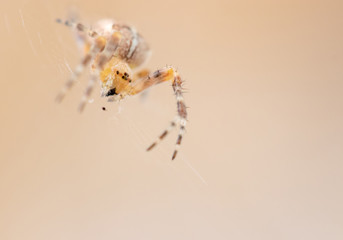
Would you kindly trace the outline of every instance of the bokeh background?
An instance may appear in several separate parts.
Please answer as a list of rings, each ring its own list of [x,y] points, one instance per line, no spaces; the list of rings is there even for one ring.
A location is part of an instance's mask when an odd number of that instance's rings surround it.
[[[0,11],[1,52],[0,111],[0,240],[27,239],[265,239],[343,239],[343,14],[343,2],[339,0],[314,1],[296,0],[279,1],[227,0],[198,1],[168,0],[125,1],[121,0],[69,1],[17,0],[10,3],[2,0]],[[53,100],[79,59],[79,53],[71,30],[55,23],[55,18],[65,18],[77,14],[83,23],[90,24],[101,18],[114,18],[133,24],[149,42],[154,52],[148,67],[154,70],[169,63],[177,68],[186,81],[185,101],[189,109],[189,122],[180,153],[175,161],[170,160],[177,134],[173,133],[153,151],[148,153],[144,150],[165,128],[176,112],[175,100],[169,83],[153,87],[147,96],[129,98],[119,104],[108,103],[95,91],[93,102],[88,105],[83,114],[77,113],[77,107],[87,81],[86,74],[59,105]],[[105,112],[101,111],[102,106],[109,109]]]

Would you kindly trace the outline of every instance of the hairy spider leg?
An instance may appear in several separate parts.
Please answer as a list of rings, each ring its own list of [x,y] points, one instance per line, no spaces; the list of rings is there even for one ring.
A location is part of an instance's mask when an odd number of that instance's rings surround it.
[[[171,122],[170,126],[159,136],[157,140],[150,145],[147,149],[148,152],[155,147],[161,140],[163,140],[170,131],[172,129],[178,124],[180,124],[179,132],[174,151],[172,156],[172,160],[174,160],[180,147],[182,139],[184,134],[187,121],[187,111],[182,92],[182,84],[183,82],[180,76],[177,72],[173,67],[169,66],[156,71],[152,75],[142,79],[138,79],[134,81],[130,95],[133,95],[139,93],[152,86],[162,82],[168,81],[172,81],[172,85],[173,89],[177,102],[177,115],[175,120]]]

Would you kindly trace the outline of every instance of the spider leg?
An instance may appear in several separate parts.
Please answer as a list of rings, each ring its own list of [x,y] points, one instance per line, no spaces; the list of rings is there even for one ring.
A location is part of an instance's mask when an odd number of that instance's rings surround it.
[[[83,111],[87,101],[91,94],[93,90],[95,83],[98,78],[99,75],[105,64],[113,54],[115,51],[121,38],[121,34],[118,32],[113,32],[113,33],[107,43],[106,45],[106,41],[104,37],[100,37],[95,40],[99,40],[97,45],[99,49],[101,49],[100,53],[97,55],[97,59],[95,63],[95,68],[92,72],[89,81],[88,85],[79,105],[79,111],[81,112]]]
[[[139,72],[134,73],[133,79],[144,79],[148,77],[150,73],[150,70],[146,69],[142,69],[142,70],[137,71]],[[147,90],[143,91],[140,95],[140,97],[139,95],[141,101],[145,101],[147,98],[149,94],[149,92],[150,91]]]
[[[148,77],[150,73],[151,72],[147,69],[143,69],[139,71],[134,74],[134,78],[137,79],[143,79]]]
[[[91,76],[89,80],[88,85],[83,96],[82,95],[81,101],[78,108],[79,112],[81,112],[83,111],[87,101],[90,96],[92,92],[96,81],[99,75],[99,72],[97,68],[96,70],[92,71]]]
[[[77,30],[85,33],[89,36],[94,38],[99,36],[99,34],[95,31],[91,30],[81,23],[76,23],[72,21],[67,21],[69,20],[64,21],[60,19],[56,19],[56,22],[62,24],[66,25],[68,27],[72,28],[73,30]]]
[[[187,114],[186,105],[185,105],[183,96],[182,91],[182,81],[179,75],[177,73],[174,77],[173,88],[177,101],[177,108],[180,125],[179,133],[178,136],[174,152],[172,158],[172,160],[174,160],[180,147],[183,136],[185,132],[185,128],[187,123]]]
[[[178,136],[176,143],[175,149],[172,156],[172,160],[174,160],[180,147],[182,139],[184,134],[187,121],[187,111],[182,92],[182,84],[183,82],[180,76],[177,72],[173,67],[166,67],[156,71],[152,75],[142,79],[136,80],[133,82],[132,89],[130,93],[132,95],[136,94],[156,84],[167,81],[172,81],[172,85],[173,89],[177,102],[177,115],[174,121],[172,121],[170,126],[159,136],[157,140],[150,145],[147,149],[148,152],[155,147],[160,141],[164,139],[169,132],[178,124],[180,125]]]
[[[150,145],[147,149],[147,151],[149,151],[154,148],[157,144],[165,138],[172,129],[176,126],[177,122],[178,119],[176,117],[170,124],[168,128],[166,128],[166,130],[159,136],[157,140]]]
[[[57,94],[56,100],[57,102],[61,102],[66,94],[68,90],[70,90],[78,78],[84,70],[85,68],[89,66],[91,61],[95,59],[96,55],[102,50],[104,46],[102,45],[106,44],[105,40],[101,37],[97,38],[99,39],[96,39],[95,43],[87,54],[85,55],[80,64],[76,67],[68,81],[65,84],[58,95]]]
[[[102,69],[103,68],[105,63],[112,57],[116,50],[119,44],[122,37],[121,33],[118,31],[114,29],[113,30],[113,31],[103,52],[100,54],[99,59],[98,68]]]

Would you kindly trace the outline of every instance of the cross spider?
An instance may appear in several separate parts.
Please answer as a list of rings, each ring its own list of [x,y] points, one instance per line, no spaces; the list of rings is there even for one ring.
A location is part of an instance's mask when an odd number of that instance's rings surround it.
[[[131,26],[110,20],[101,20],[96,23],[92,29],[88,28],[82,24],[69,21],[62,22],[59,18],[57,22],[62,23],[76,31],[84,50],[84,55],[80,63],[75,69],[70,77],[56,98],[58,102],[62,101],[66,93],[74,84],[85,68],[90,67],[90,77],[88,85],[82,98],[79,107],[79,111],[82,112],[98,78],[100,78],[101,90],[101,97],[108,97],[108,101],[118,101],[128,96],[137,94],[154,85],[167,81],[172,81],[172,86],[177,102],[177,115],[170,125],[147,149],[148,152],[155,147],[176,125],[180,125],[179,132],[172,158],[174,160],[181,143],[182,138],[185,132],[187,112],[182,93],[182,85],[183,81],[175,69],[171,66],[164,67],[150,74],[149,70],[138,70],[146,61],[150,54],[149,47],[141,35]]]

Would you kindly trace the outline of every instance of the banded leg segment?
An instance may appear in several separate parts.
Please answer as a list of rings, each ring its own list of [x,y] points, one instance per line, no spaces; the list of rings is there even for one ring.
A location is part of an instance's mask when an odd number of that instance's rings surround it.
[[[168,128],[159,136],[157,140],[150,145],[147,149],[147,151],[149,151],[154,148],[157,144],[165,138],[172,129],[176,126],[177,122],[177,118],[173,121],[172,121]]]
[[[174,152],[172,158],[172,160],[174,160],[180,147],[183,136],[185,132],[185,128],[187,123],[187,114],[186,105],[185,105],[183,96],[182,91],[182,82],[181,78],[177,73],[174,77],[174,81],[172,86],[177,100],[177,108],[180,126],[179,132]]]
[[[157,140],[150,145],[147,149],[148,152],[155,147],[160,141],[164,139],[171,130],[178,124],[180,124],[179,134],[177,139],[175,149],[172,156],[172,160],[174,160],[180,147],[182,139],[184,134],[187,121],[187,115],[186,104],[185,106],[182,90],[182,85],[183,81],[177,72],[173,67],[166,67],[156,71],[152,75],[142,79],[133,80],[132,89],[130,93],[132,95],[139,93],[152,86],[159,83],[167,81],[173,81],[172,85],[173,89],[177,102],[177,115],[174,121],[172,121],[170,126],[161,134]]]
[[[76,68],[69,79],[61,90],[59,94],[57,95],[56,100],[57,102],[61,102],[66,94],[71,88],[75,83],[78,78],[84,70],[85,68],[89,66],[92,60],[94,60],[97,54],[102,51],[106,44],[106,40],[102,37],[98,37],[95,41],[95,43],[90,50],[85,56],[81,62]]]
[[[83,96],[82,95],[81,101],[78,108],[79,112],[81,112],[83,111],[87,101],[89,98],[92,92],[96,81],[99,75],[99,71],[97,69],[91,73],[91,76],[89,80],[88,85]]]
[[[85,33],[89,36],[93,38],[95,38],[99,36],[99,34],[95,31],[92,30],[88,28],[82,24],[80,23],[76,23],[72,21],[67,21],[69,20],[64,21],[60,19],[56,19],[56,22],[62,24],[66,25],[68,27],[72,28],[73,30],[77,30]]]

